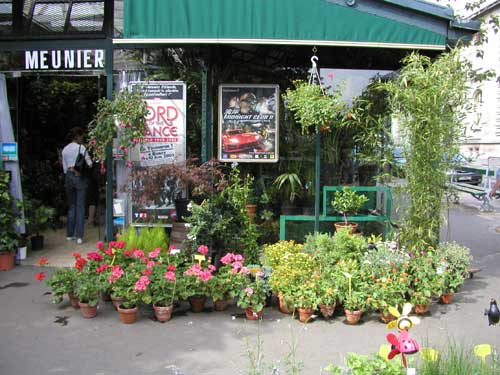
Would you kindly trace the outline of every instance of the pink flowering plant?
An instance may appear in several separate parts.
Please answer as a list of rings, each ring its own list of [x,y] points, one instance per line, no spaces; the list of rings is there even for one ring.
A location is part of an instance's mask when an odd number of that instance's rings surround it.
[[[175,299],[178,275],[177,266],[174,264],[168,264],[158,263],[153,266],[150,278],[149,296],[152,303],[157,306],[167,307],[172,305]]]
[[[244,265],[244,260],[243,256],[239,254],[227,253],[220,261],[222,265],[217,271],[217,273],[208,281],[209,295],[213,301],[224,300],[238,296],[241,289],[247,279],[249,271]]]
[[[192,263],[188,264],[182,274],[182,277],[177,282],[178,294],[179,298],[184,299],[194,296],[207,296],[209,293],[209,285],[208,281],[213,278],[213,273],[216,268],[207,261],[206,256],[208,253],[208,247],[204,245],[200,245],[197,250],[197,253],[193,257]]]
[[[244,309],[248,308],[252,308],[253,312],[256,313],[261,312],[265,304],[266,296],[265,287],[265,283],[262,277],[257,276],[255,277],[247,277],[247,281],[242,287],[238,296],[237,305]]]

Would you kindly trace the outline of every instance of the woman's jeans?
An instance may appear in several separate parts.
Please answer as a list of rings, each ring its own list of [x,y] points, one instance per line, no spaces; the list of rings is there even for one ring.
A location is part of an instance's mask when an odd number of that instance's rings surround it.
[[[71,171],[67,171],[65,178],[65,185],[68,202],[67,227],[67,237],[75,237],[75,230],[76,232],[76,238],[83,239],[84,232],[85,214],[86,195],[87,185],[87,178],[82,176],[77,176]]]

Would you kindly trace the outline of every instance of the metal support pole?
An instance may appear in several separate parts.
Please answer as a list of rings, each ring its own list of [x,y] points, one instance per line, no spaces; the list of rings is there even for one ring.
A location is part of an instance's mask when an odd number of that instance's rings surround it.
[[[105,219],[106,225],[106,241],[108,242],[113,240],[113,167],[112,146],[110,143],[106,148],[106,215]],[[106,97],[109,101],[113,99],[113,47],[110,40],[109,46],[106,49],[105,57],[106,61],[105,69],[106,73]]]
[[[208,130],[207,100],[208,92],[208,70],[205,62],[202,67],[202,78],[201,76],[202,83],[202,90],[201,94],[202,98],[201,106],[202,104],[201,115],[202,124],[201,145],[202,163],[208,162],[209,158],[208,142],[207,141],[209,137]]]
[[[320,186],[320,164],[321,142],[321,135],[319,130],[319,126],[317,124],[316,129],[316,136],[315,159],[315,213],[314,232],[315,234],[319,232],[319,227],[320,205],[320,193],[321,195]]]

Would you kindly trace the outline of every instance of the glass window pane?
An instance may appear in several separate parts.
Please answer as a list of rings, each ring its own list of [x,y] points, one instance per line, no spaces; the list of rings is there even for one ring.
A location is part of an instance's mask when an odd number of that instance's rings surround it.
[[[3,1],[5,2],[0,2],[0,34],[4,34],[11,33],[12,31],[12,3],[11,1],[7,2]]]
[[[37,31],[42,32],[63,32],[67,13],[69,6],[67,3],[36,3],[34,8],[33,15],[32,23],[31,27]]]
[[[80,32],[97,32],[102,31],[103,27],[104,19],[104,2],[85,2],[81,3],[73,3],[70,18],[70,28]]]

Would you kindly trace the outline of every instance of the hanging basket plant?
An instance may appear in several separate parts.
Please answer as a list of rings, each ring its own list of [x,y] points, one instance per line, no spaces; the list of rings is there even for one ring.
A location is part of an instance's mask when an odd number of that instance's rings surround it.
[[[282,98],[287,102],[288,107],[293,113],[295,120],[299,122],[301,126],[302,134],[307,134],[313,132],[317,125],[320,131],[328,131],[331,127],[341,123],[340,120],[345,109],[345,105],[342,99],[341,93],[338,89],[333,91],[333,93],[327,92],[324,93],[321,86],[300,80],[293,81],[295,88],[288,88]]]
[[[117,95],[113,101],[106,99],[99,99],[97,106],[97,112],[94,119],[89,125],[89,148],[95,160],[100,160],[102,165],[106,157],[106,147],[111,144],[114,138],[119,138],[119,148],[124,154],[128,154],[129,150],[138,144],[142,143],[147,130],[146,117],[148,111],[147,106],[142,93],[136,92],[122,91]]]

